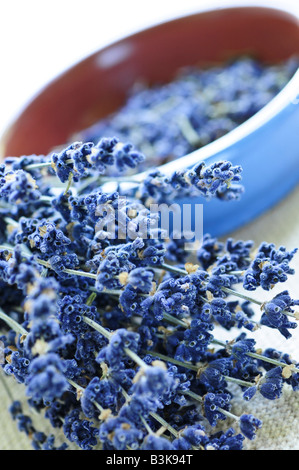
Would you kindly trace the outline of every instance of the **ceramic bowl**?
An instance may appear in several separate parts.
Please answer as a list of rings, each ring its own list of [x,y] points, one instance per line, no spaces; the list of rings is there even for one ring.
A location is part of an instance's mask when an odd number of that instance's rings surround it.
[[[278,63],[299,54],[299,14],[285,7],[283,1],[280,7],[247,6],[243,4],[236,7],[219,8],[187,15],[158,24],[124,38],[94,53],[63,73],[45,87],[18,116],[1,139],[2,156],[18,156],[28,154],[46,154],[56,147],[65,144],[77,132],[88,127],[117,109],[125,102],[128,91],[136,81],[143,80],[150,84],[170,81],[182,66],[208,66],[222,63],[233,57],[250,53],[263,63]],[[224,159],[243,167],[243,181],[245,192],[240,200],[227,203],[216,200],[205,203],[203,209],[204,231],[216,236],[226,234],[247,223],[274,205],[299,183],[299,70],[276,97],[254,116],[226,135],[194,152],[165,165],[160,169],[167,172],[191,166],[203,159],[209,162]],[[179,204],[190,203],[188,200],[179,199]],[[193,199],[193,203],[202,203],[202,200]]]

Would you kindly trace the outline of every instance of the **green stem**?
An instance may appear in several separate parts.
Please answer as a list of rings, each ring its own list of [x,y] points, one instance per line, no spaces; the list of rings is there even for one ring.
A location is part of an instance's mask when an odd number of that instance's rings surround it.
[[[139,416],[139,417],[145,428],[149,434],[154,434],[154,433],[144,418],[140,413]]]
[[[87,183],[86,188],[90,183],[94,182],[99,181],[102,183],[111,182],[140,182],[141,178],[140,179],[139,174],[134,174],[136,175],[124,176],[113,177],[97,176],[89,178],[84,182]],[[24,170],[28,171],[37,169],[48,168],[52,166],[52,162],[50,159],[49,161],[27,165],[24,169]],[[72,159],[69,159],[64,162],[67,164],[72,164],[74,163]]]
[[[163,319],[164,319],[170,323],[187,328],[188,326],[185,322],[165,312],[163,314]]]
[[[38,169],[47,168],[51,167],[52,163],[52,161],[47,161],[49,162],[44,162],[31,164],[26,166],[24,169],[24,170],[28,171]],[[73,161],[71,160],[67,160],[66,163],[71,162]]]
[[[87,317],[83,316],[83,320],[90,326],[107,338],[109,340],[110,340],[113,333],[108,332],[106,329],[99,324],[92,320]],[[147,368],[148,367],[146,363],[134,352],[132,351],[128,348],[124,348],[125,353],[138,365],[143,368]]]
[[[93,402],[94,406],[101,412],[105,411],[104,410],[104,409],[98,402],[94,401]]]
[[[135,175],[120,177],[111,177],[99,176],[99,175],[87,178],[83,181],[77,189],[77,190],[79,194],[83,192],[87,187],[94,183],[104,184],[107,183],[134,183],[139,184],[143,179],[143,175],[141,174],[135,174]]]
[[[38,200],[37,198],[37,202],[43,202],[49,204],[51,204],[53,200],[53,197],[49,196],[42,195]]]
[[[77,391],[82,392],[85,390],[84,387],[82,387],[78,384],[72,380],[71,379],[67,379],[67,380]]]
[[[234,296],[238,297],[242,299],[258,305],[261,307],[263,306],[265,302],[262,302],[248,296],[232,289],[224,287],[221,287],[222,290],[227,293]],[[297,319],[296,315],[292,313],[285,310],[281,312],[290,317]]]
[[[4,217],[4,221],[5,221],[7,225],[11,225],[15,227],[19,227],[19,223],[13,219],[9,217]]]
[[[0,251],[5,251],[12,252],[13,254],[14,250],[14,247],[7,245],[0,245]]]
[[[163,264],[161,264],[160,267],[161,269],[177,274],[182,275],[184,276],[188,274],[186,270],[169,265],[165,263]]]
[[[128,348],[124,348],[125,353],[138,365],[142,368],[145,369],[149,367],[136,353],[132,351]]]
[[[18,333],[21,335],[28,335],[28,331],[25,329],[18,323],[10,317],[0,308],[0,318],[17,333]]]
[[[83,316],[83,319],[85,323],[86,323],[104,336],[109,340],[111,339],[112,333],[109,332],[103,327],[102,326],[91,319],[87,317]]]
[[[265,357],[256,353],[245,353],[250,357],[267,362],[268,362],[281,367],[286,367],[288,364]],[[111,335],[107,330],[97,323],[90,319],[84,316],[84,321],[102,334],[108,339],[110,339]],[[172,362],[175,360],[159,353],[148,351],[148,354],[157,356],[166,361],[175,363],[179,365],[183,366],[192,370],[198,370],[197,366],[190,365],[186,363],[177,363],[180,361]],[[148,366],[137,355],[125,347],[125,352],[130,351],[130,356],[136,363],[142,367]],[[228,346],[226,343],[213,338],[210,342],[219,345],[225,348]],[[239,381],[240,385],[248,386],[248,387],[253,385],[248,382],[243,381]],[[237,379],[226,377],[226,380],[237,383],[236,381]],[[295,368],[293,369],[295,372],[299,372],[299,369]]]
[[[169,423],[164,420],[161,416],[154,412],[150,412],[149,415],[155,419],[157,421],[171,433],[174,437],[178,438],[180,437],[179,432],[174,429]],[[122,393],[127,402],[129,402],[131,398],[123,388],[121,386]]]
[[[211,343],[216,344],[225,348],[227,347],[227,343],[224,342],[220,340],[218,340],[214,338],[211,341]]]
[[[261,306],[263,305],[263,302],[257,300],[243,294],[239,292],[229,288],[225,287],[221,287],[222,290],[227,293],[234,296],[238,297],[242,299],[258,305]]]
[[[147,354],[157,357],[166,362],[169,362],[184,368],[198,372],[201,367],[203,367],[203,365],[194,365],[189,363],[185,363],[157,352],[151,351],[143,351]],[[234,383],[239,385],[241,386],[250,387],[254,385],[253,383],[245,381],[232,377],[223,375],[224,379],[228,382]]]
[[[70,384],[71,385],[76,389],[79,394],[83,393],[85,390],[85,388],[81,386],[72,380],[71,379],[67,379],[67,380]],[[104,410],[104,409],[99,403],[94,400],[92,402],[97,409],[101,412],[105,411]]]
[[[264,303],[246,295],[232,289],[225,287],[221,287],[221,290],[226,293],[250,302],[260,306],[261,307],[262,307]],[[184,276],[188,274],[186,270],[179,268],[166,264],[162,264],[160,268],[179,275],[184,275]],[[293,313],[286,311],[281,312],[283,313],[290,317],[297,319],[296,315],[293,314]],[[240,275],[244,274],[243,273],[243,271],[233,271],[228,274]],[[202,298],[206,301],[208,300],[206,299]]]
[[[121,290],[105,289],[101,291],[97,290],[96,288],[91,286],[89,289],[91,291],[99,294],[100,293],[106,294],[110,295],[119,296],[124,292]]]
[[[154,412],[150,412],[149,414],[157,421],[169,431],[174,437],[178,438],[180,437],[179,432],[174,429],[171,425],[164,420],[161,416]]]
[[[96,274],[91,273],[79,270],[68,269],[64,269],[63,272],[71,275],[75,275],[85,277],[91,278],[95,280],[97,279],[97,278]],[[50,264],[49,262],[36,258],[36,260],[39,264],[44,266],[50,269],[53,269]]]
[[[149,415],[155,419],[157,421],[172,434],[177,438],[179,437],[179,433],[177,431],[155,412],[150,412]],[[68,381],[77,391],[81,392],[85,390],[85,389],[70,379],[68,379]],[[154,434],[148,424],[142,416],[140,414],[140,418],[146,429],[150,434]],[[131,398],[123,388],[121,386],[122,393],[127,402],[129,402]],[[93,401],[93,403],[101,412],[104,411],[103,407],[97,402]],[[194,447],[193,448],[194,450],[198,450],[198,448]]]
[[[96,292],[92,292],[89,296],[86,302],[87,307],[88,306],[91,306],[93,302],[96,298],[97,297],[97,293]]]
[[[241,386],[247,387],[251,387],[255,385],[254,383],[248,382],[243,380],[228,376],[223,375],[224,379],[228,382],[234,383]]]
[[[247,354],[248,356],[262,361],[267,362],[282,368],[289,366],[291,367],[293,372],[299,373],[299,368],[293,367],[292,368],[292,364],[290,365],[279,361],[274,359],[269,358],[259,354],[258,353],[248,352]]]
[[[292,364],[290,365],[268,357],[262,355],[257,353],[251,352],[247,352],[246,355],[255,359],[276,365],[276,366],[284,368],[285,367],[290,366],[294,372],[299,373],[299,368],[293,367]],[[210,341],[215,344],[219,345],[225,348],[229,347],[229,345],[224,342],[214,339]]]
[[[70,173],[68,178],[68,182],[64,192],[64,194],[65,196],[68,192],[72,184],[73,179],[73,175],[74,174]]]
[[[175,359],[162,354],[154,351],[149,351],[145,350],[144,353],[147,354],[157,357],[162,360],[166,362],[169,362],[182,367],[192,370],[196,372],[198,371],[199,367],[195,365],[185,362],[185,363]]]
[[[232,289],[225,287],[221,287],[221,290],[226,293],[250,302],[260,306],[261,307],[262,307],[264,303],[246,295]],[[162,264],[160,268],[176,274],[181,275],[188,275],[187,271],[167,264]],[[286,311],[281,312],[283,313],[290,317],[297,319],[296,315],[293,314],[293,313]],[[241,275],[242,275],[244,271],[233,271],[228,274]],[[207,299],[202,298],[206,301]]]
[[[191,391],[183,391],[185,392],[180,392],[182,393],[197,401],[198,401],[202,404],[204,403],[204,399],[200,396]],[[240,418],[237,416],[231,413],[230,412],[219,407],[216,408],[223,414],[228,417],[233,419],[237,421],[239,421]]]

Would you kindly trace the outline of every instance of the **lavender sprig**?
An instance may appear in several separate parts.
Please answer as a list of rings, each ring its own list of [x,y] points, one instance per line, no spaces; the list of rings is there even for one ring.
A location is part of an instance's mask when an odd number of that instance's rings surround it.
[[[295,309],[298,304],[286,288],[269,300],[256,300],[253,290],[260,289],[268,293],[274,285],[287,282],[294,271],[291,265],[296,252],[264,242],[254,251],[254,242],[229,239],[223,242],[206,233],[193,261],[183,241],[170,234],[169,239],[157,228],[148,236],[151,203],[168,203],[178,196],[230,199],[241,196],[241,168],[224,160],[209,165],[201,162],[191,169],[184,168],[169,175],[162,174],[158,169],[146,167],[142,151],[108,133],[98,141],[76,141],[47,156],[9,157],[0,168],[0,301],[1,345],[4,360],[3,371],[25,386],[27,400],[30,407],[44,414],[54,428],[60,428],[67,440],[86,450],[97,448],[105,450],[241,450],[245,441],[255,439],[262,422],[250,413],[237,416],[232,413],[233,386],[238,388],[244,400],[249,401],[258,393],[264,400],[277,400],[287,386],[295,392],[299,389],[299,364],[287,354],[270,348],[264,350],[255,342],[254,333],[259,327],[275,329],[287,339],[295,327],[299,316]],[[205,140],[197,125],[191,106],[177,121],[177,127],[162,125],[166,135],[178,135],[181,147],[184,139],[193,146]],[[36,431],[30,417],[25,416],[18,403],[12,403],[12,414],[20,429],[33,439],[33,448],[57,450],[52,438]],[[239,430],[228,427],[218,434],[211,431],[221,420],[225,426],[227,418],[233,420]],[[234,340],[222,340],[217,337],[216,326],[224,332],[236,331]],[[253,63],[244,61],[246,76],[259,74]],[[155,101],[155,114],[160,106],[169,113],[173,98],[166,102]],[[230,123],[218,120],[213,132],[230,128]],[[148,127],[152,140],[146,148],[153,151],[156,140]],[[115,189],[108,192],[106,184],[112,182]],[[163,150],[166,160],[169,155],[168,146]],[[147,93],[141,93],[142,100],[148,100]],[[112,223],[108,213],[116,216]]]

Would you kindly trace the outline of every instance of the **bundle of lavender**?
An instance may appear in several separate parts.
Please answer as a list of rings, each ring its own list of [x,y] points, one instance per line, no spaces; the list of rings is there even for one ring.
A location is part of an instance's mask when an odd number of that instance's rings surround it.
[[[10,411],[19,428],[29,436],[35,449],[65,450],[71,442],[85,450],[242,450],[246,439],[253,440],[262,424],[258,416],[246,413],[237,416],[232,413],[234,398],[233,388],[237,386],[246,402],[258,393],[266,400],[277,400],[285,387],[299,389],[299,364],[286,353],[257,344],[253,336],[257,329],[277,329],[287,341],[299,318],[295,310],[299,302],[284,288],[268,302],[261,302],[254,297],[257,289],[268,292],[294,274],[291,262],[297,250],[265,242],[256,248],[251,240],[232,240],[222,242],[205,233],[197,250],[191,252],[185,238],[174,233],[164,234],[151,211],[151,204],[169,204],[179,195],[204,199],[219,198],[225,203],[242,196],[241,168],[224,160],[208,165],[203,162],[167,176],[157,169],[149,169],[142,181],[134,178],[134,190],[129,190],[121,184],[132,179],[132,173],[144,168],[145,156],[131,144],[114,137],[103,137],[97,142],[74,142],[62,150],[45,156],[9,157],[0,167],[0,310],[3,371],[25,387],[29,408],[42,414],[53,425],[53,434],[48,435],[36,429],[30,416],[24,413],[20,402],[12,402]],[[54,429],[63,430],[65,443],[57,445],[54,438]],[[234,339],[221,340],[216,334],[220,327],[224,334],[235,332]],[[118,187],[110,193],[105,188],[110,180]],[[221,431],[216,430],[219,422],[224,422]],[[236,425],[225,427],[226,419]]]

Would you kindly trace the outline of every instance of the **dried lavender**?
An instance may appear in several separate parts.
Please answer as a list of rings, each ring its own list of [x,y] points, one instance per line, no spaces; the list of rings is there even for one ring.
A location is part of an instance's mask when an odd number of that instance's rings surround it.
[[[251,117],[266,105],[288,82],[298,67],[298,59],[293,59],[274,65],[264,64],[250,57],[241,57],[229,63],[204,69],[194,68],[185,68],[169,83],[149,87],[145,84],[135,85],[130,92],[123,107],[113,114],[77,134],[75,139],[97,143],[103,137],[117,137],[122,141],[130,141],[147,156],[141,167],[154,166],[185,155],[209,143],[231,131]]]
[[[95,142],[77,142],[47,156],[28,156],[6,159],[0,170],[0,315],[4,358],[3,371],[25,386],[29,406],[49,420],[54,429],[61,429],[66,439],[83,449],[124,450],[241,450],[246,439],[252,440],[262,425],[259,417],[251,414],[234,415],[232,411],[234,396],[231,385],[238,386],[246,402],[258,393],[266,400],[279,399],[285,386],[297,391],[299,386],[299,364],[285,353],[271,349],[262,350],[253,337],[258,328],[277,329],[287,340],[299,317],[295,309],[299,302],[285,288],[270,301],[260,303],[254,295],[256,289],[268,291],[275,285],[286,282],[294,273],[291,263],[296,251],[264,242],[255,250],[254,242],[228,239],[224,244],[206,233],[192,260],[183,240],[171,234],[166,239],[157,227],[149,233],[151,214],[149,203],[168,204],[180,191],[191,197],[230,199],[242,196],[241,168],[225,161],[207,165],[203,163],[170,175],[164,175],[157,169],[150,169],[143,180],[138,180],[138,170],[144,167],[144,154],[119,138],[107,136]],[[20,429],[33,437],[33,448],[58,450],[52,438],[35,430],[29,417],[25,417],[18,403],[13,403],[11,411]],[[131,182],[133,168],[134,192],[129,192],[119,183],[117,191],[107,192],[105,184],[110,181]],[[235,340],[225,341],[217,338],[216,325],[226,331],[235,331]],[[218,423],[233,420],[236,425],[217,432]],[[53,187],[53,176],[58,183]]]

